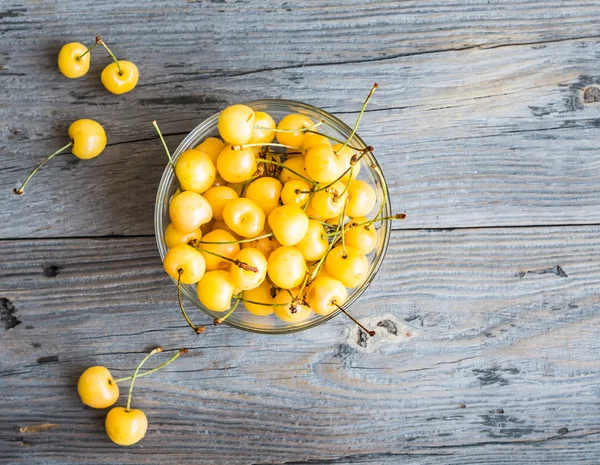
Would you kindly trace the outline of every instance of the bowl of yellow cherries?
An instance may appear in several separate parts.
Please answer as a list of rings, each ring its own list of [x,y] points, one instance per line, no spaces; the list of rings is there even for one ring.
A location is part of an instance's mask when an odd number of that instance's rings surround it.
[[[303,330],[320,324],[343,312],[360,325],[348,312],[348,307],[358,299],[374,278],[382,262],[388,245],[392,218],[404,218],[402,214],[392,215],[386,181],[370,146],[357,135],[356,130],[376,84],[369,94],[353,128],[321,109],[299,102],[283,100],[261,100],[230,106],[198,125],[171,155],[161,136],[169,161],[159,185],[155,210],[155,230],[158,247],[165,269],[176,285],[180,308],[188,324],[199,334],[205,328],[194,323],[196,317],[185,306],[183,296],[218,324],[225,323],[236,328],[262,333],[278,334]],[[363,327],[369,335],[375,334]]]

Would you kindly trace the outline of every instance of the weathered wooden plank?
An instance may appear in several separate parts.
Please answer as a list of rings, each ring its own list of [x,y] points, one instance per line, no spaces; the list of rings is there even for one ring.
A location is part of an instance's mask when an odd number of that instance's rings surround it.
[[[157,117],[173,148],[194,125],[230,102],[266,97],[286,97],[320,105],[351,123],[367,90],[376,81],[382,85],[360,132],[375,148],[389,179],[394,205],[410,214],[402,228],[514,225],[575,224],[597,222],[600,152],[597,146],[600,116],[598,103],[583,103],[583,89],[600,84],[597,66],[600,42],[593,39],[491,49],[473,49],[378,60],[367,64],[351,64],[303,66],[277,70],[250,71],[241,64],[239,73],[223,64],[223,73],[205,73],[207,59],[225,60],[226,52],[202,48],[208,43],[180,39],[178,33],[186,23],[157,21],[156,26],[140,30],[135,42],[114,34],[116,51],[135,60],[142,70],[142,83],[131,93],[120,97],[108,95],[96,78],[106,59],[99,53],[89,77],[68,83],[56,70],[54,57],[61,41],[86,38],[57,29],[53,38],[42,36],[47,31],[28,28],[27,34],[7,33],[11,47],[0,75],[0,85],[9,90],[0,109],[0,187],[0,238],[152,234],[152,213],[157,183],[166,160],[149,122]],[[9,193],[42,156],[65,143],[67,125],[79,117],[94,117],[106,125],[110,145],[101,157],[83,163],[68,155],[58,158],[42,170],[21,199]],[[246,54],[245,66],[265,66],[260,49],[250,42],[223,46]],[[170,42],[151,38],[163,27],[172,37]],[[39,6],[26,13],[23,21],[36,20]],[[177,53],[185,53],[189,60],[176,59]],[[168,67],[177,61],[183,68]],[[14,76],[17,69],[27,76]]]
[[[226,327],[210,328],[198,338],[182,323],[174,299],[174,287],[162,272],[152,238],[73,240],[3,241],[0,250],[0,297],[14,305],[20,325],[0,333],[0,390],[7,407],[0,410],[0,446],[5,463],[158,463],[167,460],[179,463],[394,463],[411,460],[416,463],[482,464],[566,463],[595,464],[600,457],[599,421],[600,329],[600,226],[575,227],[480,229],[445,231],[394,231],[389,255],[373,285],[353,310],[367,325],[389,320],[374,338],[362,343],[355,328],[342,317],[314,330],[287,336],[269,337],[240,332]],[[119,377],[130,371],[146,349],[159,344],[170,350],[189,345],[190,354],[150,380],[140,381],[133,404],[147,411],[151,424],[146,441],[126,452],[111,445],[103,435],[103,412],[85,409],[76,398],[74,387],[78,374],[89,364],[105,364]],[[48,422],[61,425],[40,433],[18,433],[15,428]]]

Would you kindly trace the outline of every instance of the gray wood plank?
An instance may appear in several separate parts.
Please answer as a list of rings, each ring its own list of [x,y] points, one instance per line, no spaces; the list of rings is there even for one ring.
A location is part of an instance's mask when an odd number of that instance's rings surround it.
[[[0,111],[0,215],[0,238],[152,235],[152,212],[157,183],[166,160],[149,122],[158,118],[172,148],[199,122],[229,103],[265,97],[284,97],[319,105],[352,124],[361,102],[373,82],[382,84],[359,132],[374,146],[387,174],[395,207],[410,214],[402,228],[596,223],[597,219],[600,152],[597,147],[600,113],[598,103],[583,103],[583,89],[600,84],[597,64],[600,53],[596,22],[600,8],[599,2],[513,1],[490,4],[486,2],[381,2],[343,6],[340,2],[271,4],[234,3],[130,2],[114,13],[114,2],[77,2],[59,1],[9,5],[0,22],[0,88],[4,89]],[[97,78],[108,58],[97,52],[89,76],[69,82],[57,72],[55,56],[64,41],[89,39],[101,32],[119,55],[137,62],[142,76],[137,90],[122,96],[108,95]],[[106,126],[110,145],[101,157],[84,163],[66,154],[44,168],[21,199],[10,193],[40,158],[65,143],[68,124],[79,117],[94,117]]]
[[[184,464],[234,463],[239,464],[411,463],[596,464],[600,458],[599,436],[600,314],[600,226],[480,229],[444,231],[394,231],[389,255],[374,283],[352,311],[364,322],[373,326],[385,319],[395,324],[396,336],[380,326],[378,335],[361,346],[357,330],[342,317],[313,330],[289,336],[269,337],[240,332],[226,327],[210,328],[196,337],[182,321],[174,300],[175,289],[162,271],[152,238],[3,241],[0,250],[0,297],[5,309],[14,304],[18,326],[0,332],[0,387],[5,408],[0,409],[1,463],[101,463],[146,464],[170,462]],[[191,353],[155,376],[137,383],[134,405],[145,410],[151,423],[146,440],[126,452],[113,446],[102,433],[104,412],[87,409],[76,399],[75,384],[80,371],[92,364],[107,365],[117,377],[130,372],[145,350],[160,344],[170,351],[188,345]],[[59,427],[38,433],[19,433],[16,428],[45,422],[58,423]]]

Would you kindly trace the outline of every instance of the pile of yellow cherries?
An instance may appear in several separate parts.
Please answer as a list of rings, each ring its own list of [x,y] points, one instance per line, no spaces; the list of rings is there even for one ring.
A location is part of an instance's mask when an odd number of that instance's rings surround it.
[[[248,312],[259,316],[274,315],[287,323],[297,323],[309,318],[312,312],[323,315],[342,309],[348,294],[347,290],[361,285],[369,274],[370,262],[367,256],[377,247],[378,235],[376,223],[385,219],[381,217],[384,201],[372,219],[367,218],[375,209],[378,195],[370,184],[358,178],[361,157],[373,148],[360,149],[349,144],[376,84],[364,104],[352,134],[345,142],[318,132],[323,122],[316,122],[301,114],[287,114],[277,125],[270,115],[243,105],[232,105],[221,112],[218,121],[219,138],[209,137],[196,147],[183,152],[175,162],[170,158],[179,188],[169,201],[170,222],[165,232],[165,242],[168,249],[163,267],[179,284],[196,284],[198,300],[212,312],[227,312],[223,317],[215,319],[215,324],[222,323],[242,301]],[[193,324],[186,314],[178,291],[181,309],[189,325],[199,333],[203,328]]]

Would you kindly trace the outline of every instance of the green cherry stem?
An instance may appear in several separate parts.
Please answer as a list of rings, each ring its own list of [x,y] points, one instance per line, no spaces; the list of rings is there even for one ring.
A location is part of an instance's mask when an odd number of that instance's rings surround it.
[[[266,130],[279,133],[288,133],[303,132],[301,133],[309,132],[313,132],[310,130],[312,130],[326,123],[325,122],[324,120],[320,120],[320,121],[311,126],[305,127],[307,128],[293,129],[288,129],[288,130],[272,128],[258,126],[254,126],[254,129],[262,130]]]
[[[193,240],[194,244],[218,244],[216,245],[228,244],[245,243],[271,237],[275,234],[269,233],[264,235],[263,235],[252,238],[246,239],[242,239],[234,241],[209,241],[197,240]]]
[[[131,400],[134,383],[140,369],[147,360],[154,354],[162,352],[162,347],[158,347],[153,349],[149,354],[145,356],[137,367],[134,373],[131,378],[131,382],[129,388],[127,402],[126,407],[126,411],[130,411]]]
[[[116,64],[117,66],[119,75],[122,75],[123,73],[120,66],[119,62],[116,57],[113,53],[104,42],[99,35],[96,38],[96,44],[100,44],[101,45],[105,48]]]
[[[346,141],[337,138],[329,135],[327,134],[317,132],[317,131],[308,130],[305,132],[309,133],[323,136],[335,142],[342,144],[344,144]],[[373,147],[359,148],[352,145],[348,144],[347,146],[353,150],[359,152],[369,151],[373,151]]]
[[[175,355],[165,362],[154,368],[138,374],[137,378],[143,377],[151,374],[162,369],[177,359],[180,355],[185,354],[189,351],[185,348],[181,348]],[[131,380],[133,376],[129,376],[114,380],[115,383],[123,382],[124,381]]]
[[[94,45],[88,48],[87,48],[86,52],[85,52],[81,55],[75,58],[78,60],[78,61],[86,55],[92,51],[90,50],[92,50],[100,44],[96,43]]]
[[[367,106],[373,94],[378,87],[377,82],[373,86],[364,102],[351,133],[347,140],[344,142],[343,146],[336,151],[336,155],[338,153],[346,147],[350,141],[354,136]]]
[[[36,166],[36,168],[30,173],[22,184],[18,189],[16,188],[13,189],[13,192],[18,195],[22,195],[26,186],[29,181],[40,168],[47,162],[74,144],[72,141],[66,145],[55,152],[49,156]]]
[[[248,143],[250,144],[236,145],[232,146],[232,149],[235,151],[241,150],[246,148],[255,147],[265,147],[263,146],[272,147],[279,147],[292,149],[297,150],[302,150],[302,148],[300,147],[292,146],[284,144],[276,143]]]
[[[288,167],[282,163],[270,160],[264,159],[260,159],[259,163],[265,163],[270,164],[281,167],[289,171],[297,176],[315,186],[316,182],[312,180],[307,177]]]
[[[172,157],[167,145],[161,132],[159,128],[158,124],[156,120],[155,119],[152,123],[152,124],[155,128],[158,135],[162,143],[164,148],[170,164],[174,172],[175,172],[175,164]]]
[[[201,334],[206,328],[205,326],[198,326],[192,323],[185,310],[183,302],[181,296],[181,276],[183,271],[180,267],[178,270],[177,293],[178,301],[180,309],[184,318],[187,323],[197,334]]]
[[[240,301],[240,298],[236,297],[236,301],[235,303],[226,315],[222,317],[214,319],[213,324],[216,326],[224,322],[236,309]]]
[[[257,273],[259,272],[258,268],[250,265],[249,264],[238,259],[233,259],[217,253],[202,248],[195,245],[196,240],[192,240],[188,244],[197,250],[204,253],[218,257],[226,261],[230,262],[236,266],[246,271]]]
[[[335,306],[341,311],[358,326],[370,336],[372,337],[376,335],[376,332],[367,328],[362,324],[354,317],[345,310],[342,306],[338,305],[336,301],[332,299],[331,303]]]

